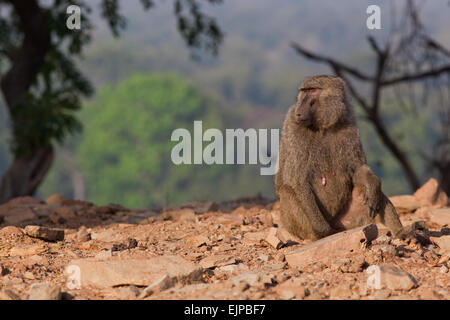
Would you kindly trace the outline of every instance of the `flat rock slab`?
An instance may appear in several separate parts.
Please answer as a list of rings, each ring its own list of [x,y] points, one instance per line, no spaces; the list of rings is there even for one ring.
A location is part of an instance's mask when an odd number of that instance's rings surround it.
[[[412,195],[400,195],[398,196],[394,196],[389,198],[389,199],[399,213],[405,213],[412,212],[419,208],[420,204],[418,200]]]
[[[372,266],[365,271],[372,277],[368,279],[369,287],[373,286],[374,289],[382,289],[386,288],[392,290],[409,290],[418,286],[417,280],[413,276],[407,272],[394,265],[386,264],[382,264],[378,265]]]
[[[52,242],[56,241],[60,241],[64,240],[64,231],[63,229],[51,228],[39,226],[27,226],[23,229],[28,236],[41,239],[43,240]]]
[[[430,212],[429,216],[429,220],[433,223],[435,223],[441,226],[450,226],[450,208],[443,208],[439,209],[435,209]]]
[[[113,258],[108,260],[104,260],[92,258],[72,260],[70,265],[79,266],[80,283],[82,287],[87,286],[102,288],[124,285],[149,286],[157,280],[161,278],[166,274],[174,280],[185,284],[201,280],[203,272],[203,269],[199,266],[178,256],[160,256],[146,259],[121,259]]]
[[[304,266],[313,261],[321,261],[348,254],[357,250],[360,250],[363,244],[372,241],[378,237],[378,228],[374,223],[366,226],[344,231],[324,238],[304,246],[299,249],[285,255],[285,259],[290,266]]]
[[[447,236],[435,237],[430,237],[431,240],[439,246],[439,248],[443,249],[444,250],[450,250],[450,235],[445,235]]]
[[[0,208],[0,217],[2,217],[3,222],[7,225],[13,225],[21,223],[25,221],[37,219],[38,217],[29,206],[21,206],[13,207],[2,205]]]

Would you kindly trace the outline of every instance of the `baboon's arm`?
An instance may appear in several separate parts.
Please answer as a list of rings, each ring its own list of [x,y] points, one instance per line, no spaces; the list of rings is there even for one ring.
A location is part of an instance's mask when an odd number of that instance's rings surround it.
[[[380,212],[384,199],[383,194],[381,188],[381,181],[367,165],[363,165],[357,168],[352,178],[353,184],[355,186],[360,186],[365,188],[365,194],[364,201],[369,207],[371,217],[374,218],[377,213]]]

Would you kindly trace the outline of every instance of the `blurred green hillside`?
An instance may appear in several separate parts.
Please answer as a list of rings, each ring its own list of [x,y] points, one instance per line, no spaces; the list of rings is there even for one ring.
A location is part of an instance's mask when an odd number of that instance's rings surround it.
[[[184,127],[191,130],[193,120],[202,120],[209,126],[219,128],[280,128],[286,110],[294,101],[299,83],[307,75],[331,72],[325,66],[311,63],[298,56],[288,44],[296,40],[312,50],[333,56],[351,65],[370,70],[372,58],[366,40],[368,33],[382,40],[389,32],[391,1],[379,1],[383,11],[383,31],[370,31],[365,28],[366,10],[371,1],[336,1],[288,0],[226,1],[222,4],[206,10],[217,19],[225,34],[225,40],[217,57],[205,56],[194,60],[180,37],[173,22],[172,7],[157,1],[155,9],[143,13],[138,1],[128,1],[122,12],[128,17],[128,27],[120,38],[114,39],[99,19],[94,19],[97,29],[92,42],[79,64],[84,73],[94,84],[96,93],[79,114],[84,126],[83,134],[68,139],[66,144],[58,149],[55,164],[45,182],[39,190],[39,196],[45,197],[53,193],[62,193],[69,197],[83,198],[100,203],[114,202],[131,207],[144,207],[174,204],[196,200],[220,200],[261,194],[267,197],[274,197],[272,176],[259,176],[259,165],[175,166],[170,161],[170,134],[175,128]],[[386,100],[385,114],[389,121],[391,131],[404,149],[410,154],[422,180],[426,179],[430,174],[418,152],[431,145],[435,136],[434,120],[424,108],[415,113],[403,113],[401,107]],[[358,117],[358,124],[369,163],[383,180],[383,190],[390,195],[410,192],[407,182],[395,161],[381,145],[373,129]],[[433,36],[450,48],[449,6],[444,1],[427,2],[422,8],[423,19]],[[6,121],[5,115],[0,107],[0,173],[5,170],[8,162]]]

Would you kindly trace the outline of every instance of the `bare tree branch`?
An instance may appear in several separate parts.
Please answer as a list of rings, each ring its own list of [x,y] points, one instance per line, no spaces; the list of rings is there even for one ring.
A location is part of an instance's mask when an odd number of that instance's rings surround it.
[[[291,46],[299,53],[304,56],[308,58],[319,62],[323,62],[327,63],[335,68],[342,70],[362,80],[368,81],[372,81],[373,79],[367,75],[356,69],[346,65],[331,58],[319,55],[311,52],[305,49],[298,44],[292,41]]]

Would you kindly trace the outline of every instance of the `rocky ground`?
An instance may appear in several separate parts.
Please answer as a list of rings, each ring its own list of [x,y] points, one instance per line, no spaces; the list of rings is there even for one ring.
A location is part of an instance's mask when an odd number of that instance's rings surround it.
[[[413,195],[391,197],[404,224],[415,230],[415,237],[408,240],[391,239],[389,232],[381,225],[371,225],[337,234],[315,242],[309,242],[293,237],[280,225],[278,204],[256,198],[218,204],[210,203],[194,203],[181,207],[162,210],[129,210],[118,205],[96,206],[88,202],[69,200],[57,195],[51,196],[45,201],[28,197],[15,199],[0,207],[0,299],[450,299],[450,210],[448,198],[439,188],[435,180],[431,179]]]

